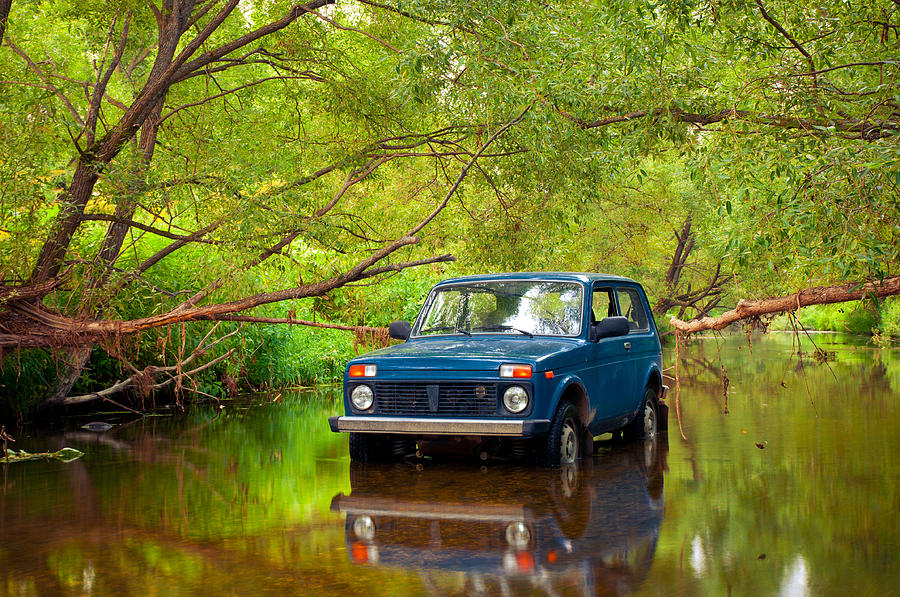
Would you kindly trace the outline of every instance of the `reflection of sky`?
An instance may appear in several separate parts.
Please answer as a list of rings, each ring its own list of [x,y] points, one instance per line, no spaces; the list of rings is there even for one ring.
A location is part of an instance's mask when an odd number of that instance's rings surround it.
[[[809,584],[809,574],[806,562],[802,555],[798,555],[786,573],[780,589],[779,595],[783,597],[807,597],[811,594]]]
[[[554,283],[551,290],[544,284],[532,287],[524,294],[522,304],[516,314],[502,323],[505,325],[538,333],[554,334],[559,333],[568,335],[577,334],[580,330],[579,308],[581,291],[577,288],[571,288],[558,292],[559,286]],[[558,303],[552,311],[554,322],[558,326],[550,326],[543,324],[541,315],[547,315],[549,303]]]

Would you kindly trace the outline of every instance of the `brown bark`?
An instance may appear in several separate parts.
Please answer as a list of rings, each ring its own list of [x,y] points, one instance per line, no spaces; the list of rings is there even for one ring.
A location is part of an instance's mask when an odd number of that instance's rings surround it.
[[[673,318],[669,321],[677,331],[683,334],[688,334],[710,330],[720,330],[735,322],[771,314],[795,311],[805,306],[862,300],[868,297],[885,297],[900,294],[900,276],[891,276],[877,282],[851,283],[822,287],[811,287],[793,294],[756,300],[739,300],[735,308],[716,317],[705,317],[687,322]]]
[[[390,271],[396,271],[426,263],[453,261],[452,255],[443,255],[425,260],[375,267],[378,262],[400,247],[415,243],[417,238],[404,237],[375,254],[347,273],[319,282],[273,292],[260,293],[229,302],[187,307],[183,305],[162,314],[128,321],[75,318],[65,316],[29,301],[9,301],[6,311],[0,311],[0,329],[13,330],[13,333],[0,333],[0,348],[6,349],[77,346],[95,343],[104,338],[133,334],[178,323],[224,319],[228,315],[241,312],[262,305],[288,300],[322,296],[333,290],[349,283],[368,278]]]
[[[66,346],[57,355],[61,364],[54,380],[53,386],[43,400],[44,404],[53,404],[62,402],[79,378],[90,356],[92,349],[92,345]]]
[[[0,0],[0,43],[2,43],[5,30],[8,18],[11,8],[11,4],[12,0]]]
[[[81,223],[84,209],[98,179],[98,172],[119,154],[123,146],[133,139],[147,120],[155,114],[156,119],[170,87],[213,62],[265,36],[282,29],[301,16],[333,2],[333,0],[314,0],[304,5],[296,5],[282,18],[187,62],[231,13],[237,5],[237,0],[230,0],[192,40],[176,55],[176,51],[190,21],[191,13],[195,4],[194,0],[183,0],[179,2],[166,2],[163,12],[155,11],[159,25],[158,54],[146,83],[115,126],[81,153],[72,182],[59,196],[61,207],[56,227],[44,244],[31,276],[32,283],[44,282],[56,276],[73,237]],[[110,238],[109,247],[113,248],[122,232],[115,229]],[[104,96],[102,92],[95,95],[98,101]]]
[[[716,264],[714,271],[709,273],[709,282],[699,288],[694,289],[690,282],[682,289],[682,273],[695,246],[695,237],[691,231],[692,222],[689,214],[683,223],[680,233],[675,230],[674,235],[677,241],[676,247],[665,278],[666,294],[658,299],[652,310],[656,315],[661,316],[674,307],[680,307],[678,317],[681,318],[688,309],[692,309],[701,316],[705,316],[718,305],[722,290],[721,286],[728,277],[721,273],[721,264]]]

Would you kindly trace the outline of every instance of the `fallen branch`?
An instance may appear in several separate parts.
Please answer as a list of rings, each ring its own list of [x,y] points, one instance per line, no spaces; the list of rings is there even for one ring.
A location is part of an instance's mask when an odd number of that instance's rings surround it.
[[[765,315],[795,311],[804,306],[854,301],[870,297],[880,298],[900,294],[900,276],[891,276],[877,282],[862,283],[858,282],[822,287],[811,287],[789,295],[756,300],[739,300],[735,308],[715,317],[705,317],[685,322],[674,317],[669,320],[671,324],[679,333],[688,334],[709,330],[720,330],[735,322]]]
[[[299,325],[327,329],[334,329],[346,331],[351,331],[355,333],[379,333],[386,332],[388,328],[368,326],[356,326],[312,321],[299,319],[295,319],[290,317],[283,318],[250,316],[240,315],[222,315],[214,317],[215,321],[225,321],[251,323],[275,324]]]
[[[161,389],[175,382],[205,370],[228,358],[236,352],[234,347],[223,354],[189,371],[183,371],[184,366],[189,364],[198,357],[207,353],[214,347],[238,332],[239,328],[210,342],[207,341],[218,326],[217,323],[197,345],[190,355],[174,365],[163,367],[150,366],[107,388],[96,392],[64,398],[61,403],[67,405],[78,404],[99,399],[110,401],[109,396],[116,394],[129,389],[134,389],[144,394],[148,394],[152,391]],[[161,382],[155,383],[157,374],[167,374],[169,378]]]

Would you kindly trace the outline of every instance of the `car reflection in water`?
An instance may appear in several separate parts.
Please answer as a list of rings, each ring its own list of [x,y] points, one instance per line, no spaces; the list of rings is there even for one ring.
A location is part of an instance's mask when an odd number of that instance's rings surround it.
[[[465,574],[465,594],[529,594],[544,589],[547,593],[627,595],[641,583],[650,569],[664,512],[663,475],[667,446],[664,434],[657,440],[602,448],[591,459],[580,462],[578,468],[532,469],[498,466],[490,468],[430,463],[371,464],[351,463],[351,494],[333,497],[331,508],[346,514],[346,539],[349,556],[354,563],[418,571],[453,571]],[[458,583],[441,590],[434,578],[426,583],[431,593],[460,593]]]

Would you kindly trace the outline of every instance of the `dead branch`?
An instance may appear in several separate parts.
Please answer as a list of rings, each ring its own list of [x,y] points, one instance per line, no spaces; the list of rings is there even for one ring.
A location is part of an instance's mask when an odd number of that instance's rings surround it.
[[[822,287],[811,287],[789,295],[756,300],[739,300],[735,308],[716,317],[705,317],[685,322],[675,318],[670,319],[671,325],[681,334],[689,334],[709,330],[720,330],[735,322],[765,315],[795,311],[805,306],[862,300],[868,297],[880,298],[900,294],[900,276],[891,276],[877,282],[858,282]]]
[[[682,273],[695,246],[695,236],[691,231],[691,218],[690,214],[686,217],[680,232],[675,230],[674,235],[677,241],[676,247],[665,278],[666,295],[659,298],[653,308],[653,312],[657,315],[663,315],[673,307],[681,307],[678,316],[682,318],[687,309],[694,309],[700,317],[708,315],[711,309],[718,305],[722,291],[722,285],[729,278],[721,270],[721,264],[716,263],[715,270],[709,275],[709,283],[694,290],[690,282],[686,285],[686,289],[680,289],[682,280]]]
[[[160,367],[150,366],[103,390],[82,395],[65,397],[60,403],[66,405],[78,404],[99,399],[109,400],[109,396],[131,389],[146,395],[153,391],[163,388],[184,378],[188,378],[207,369],[232,356],[237,349],[233,347],[221,355],[195,368],[185,372],[183,368],[199,357],[205,355],[217,345],[234,336],[241,328],[235,330],[209,343],[209,339],[218,327],[218,322],[209,331],[199,343],[189,356],[181,360],[175,365]],[[161,374],[169,376],[164,381],[156,382],[156,377]]]
[[[368,326],[358,326],[320,322],[298,319],[288,317],[284,318],[266,317],[261,317],[229,314],[215,317],[215,321],[224,321],[248,323],[296,325],[326,329],[335,329],[345,331],[350,331],[356,333],[379,333],[386,332],[388,328]]]
[[[149,367],[143,371],[139,372],[124,380],[117,383],[110,387],[100,391],[88,394],[67,397],[60,402],[65,405],[79,404],[99,399],[106,399],[110,396],[135,387],[144,376],[153,376],[157,374],[174,370],[174,366],[163,368]],[[173,375],[163,382],[153,384],[149,386],[150,390],[156,390],[161,389],[175,382],[177,378],[189,377],[211,367],[233,355],[237,348],[232,348],[222,355],[190,371],[183,372],[179,375]]]

